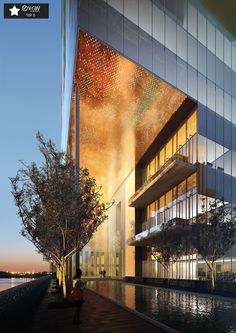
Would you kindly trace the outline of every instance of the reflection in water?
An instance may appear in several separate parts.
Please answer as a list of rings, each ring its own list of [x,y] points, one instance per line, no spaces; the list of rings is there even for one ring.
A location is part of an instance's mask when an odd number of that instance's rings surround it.
[[[28,282],[32,280],[31,278],[0,278],[0,292],[7,289],[18,286],[19,285]]]
[[[104,295],[146,315],[151,318],[159,321],[184,333],[194,332],[209,333],[213,332],[217,333],[221,332],[228,333],[236,332],[236,300],[219,297],[214,297],[200,296],[186,292],[169,290],[151,287],[147,287],[130,284],[117,281],[111,281],[88,281],[88,287]]]

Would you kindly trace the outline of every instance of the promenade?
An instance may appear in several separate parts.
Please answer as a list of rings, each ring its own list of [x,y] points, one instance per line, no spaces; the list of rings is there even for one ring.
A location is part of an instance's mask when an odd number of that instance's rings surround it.
[[[85,302],[82,308],[80,318],[82,323],[77,325],[73,325],[72,322],[74,307],[56,308],[48,308],[48,303],[53,302],[60,301],[61,297],[59,294],[51,294],[52,283],[38,308],[38,309],[33,318],[32,325],[29,333],[69,333],[78,332],[85,333],[89,332],[104,333],[118,333],[122,332],[126,333],[130,333],[134,332],[139,333],[145,332],[154,333],[163,333],[165,332],[150,323],[142,319],[119,306],[109,301],[89,290],[85,290]]]

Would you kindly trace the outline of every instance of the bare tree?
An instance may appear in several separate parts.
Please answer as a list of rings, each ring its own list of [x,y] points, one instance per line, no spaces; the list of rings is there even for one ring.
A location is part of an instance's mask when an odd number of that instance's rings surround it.
[[[215,286],[215,263],[217,259],[222,258],[225,254],[235,242],[236,234],[236,215],[235,208],[228,204],[225,204],[223,200],[214,200],[209,203],[209,209],[206,208],[205,199],[202,199],[202,212],[197,216],[196,221],[192,226],[191,241],[198,254],[203,258],[207,265],[211,273],[212,286],[213,290]]]
[[[43,157],[43,162],[41,166],[37,166],[34,162],[28,165],[24,163],[22,168],[18,171],[16,177],[10,178],[12,187],[12,191],[18,210],[18,214],[22,221],[22,235],[31,241],[36,247],[39,253],[43,254],[46,258],[54,263],[57,268],[63,288],[63,296],[66,297],[66,281],[65,277],[66,263],[69,257],[80,251],[89,241],[98,227],[107,217],[107,208],[105,204],[101,202],[101,187],[98,187],[94,178],[90,177],[88,169],[84,168],[77,170],[73,159],[68,155],[56,149],[55,145],[50,140],[46,142],[42,135],[38,132],[37,137],[39,149]]]

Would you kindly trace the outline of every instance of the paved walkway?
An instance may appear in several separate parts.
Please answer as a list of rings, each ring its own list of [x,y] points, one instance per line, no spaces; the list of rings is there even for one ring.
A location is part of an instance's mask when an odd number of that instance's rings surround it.
[[[72,320],[74,309],[73,307],[63,308],[48,308],[48,303],[54,301],[59,300],[59,294],[51,294],[51,286],[41,303],[34,317],[30,333],[70,333],[78,332],[85,333],[89,332],[104,333],[133,333],[131,332],[140,333],[144,332],[153,333],[163,333],[163,331],[150,323],[140,318],[119,306],[88,290],[85,291],[85,302],[82,308],[80,318],[83,324],[77,325],[73,325]]]

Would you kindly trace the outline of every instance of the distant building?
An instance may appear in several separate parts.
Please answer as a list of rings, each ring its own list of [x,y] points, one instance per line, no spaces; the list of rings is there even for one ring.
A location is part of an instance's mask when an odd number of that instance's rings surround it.
[[[152,245],[154,235],[163,223],[171,220],[175,223],[190,222],[201,209],[201,198],[205,197],[208,204],[211,199],[222,198],[230,205],[236,205],[236,49],[235,38],[202,6],[200,1],[122,0],[62,1],[63,14],[62,35],[63,40],[62,121],[62,147],[71,151],[78,165],[86,166],[102,187],[105,202],[116,201],[110,209],[108,222],[101,226],[94,237],[77,258],[73,258],[68,268],[72,275],[79,262],[85,275],[94,276],[104,269],[111,276],[134,276],[163,277],[163,270],[147,252],[147,246]],[[195,255],[183,257],[171,267],[171,278],[195,279],[207,273],[205,262]],[[236,250],[234,246],[216,265],[218,276],[223,279],[236,271]]]

